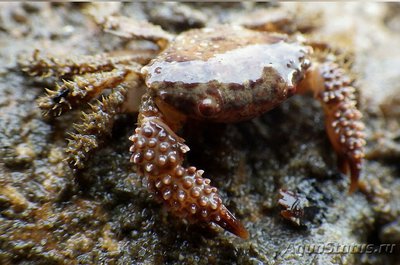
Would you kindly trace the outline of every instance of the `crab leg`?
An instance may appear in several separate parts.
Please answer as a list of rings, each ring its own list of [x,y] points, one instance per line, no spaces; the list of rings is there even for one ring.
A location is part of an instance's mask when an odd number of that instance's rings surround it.
[[[135,163],[137,167],[137,172],[143,176],[147,182],[149,190],[155,194],[168,208],[172,213],[189,221],[199,221],[208,223],[212,222],[218,225],[234,234],[243,238],[248,238],[248,233],[244,227],[229,211],[223,204],[221,199],[218,194],[216,188],[210,185],[210,180],[202,177],[203,170],[199,170],[194,167],[183,167],[184,157],[185,153],[189,150],[188,146],[184,144],[184,140],[175,134],[175,133],[167,123],[165,116],[161,113],[151,97],[147,94],[142,97],[142,104],[139,112],[138,125],[134,133],[130,138],[133,144],[130,150],[132,153],[131,161]]]
[[[351,182],[349,191],[352,192],[356,190],[358,186],[358,180],[364,155],[364,145],[366,144],[364,131],[364,123],[361,121],[362,115],[356,106],[355,93],[355,89],[350,78],[346,73],[344,69],[340,68],[336,63],[329,62],[327,63],[318,64],[308,71],[306,78],[299,86],[299,93],[309,90],[313,91],[316,98],[320,100],[324,108],[326,128],[329,138],[338,156],[338,166],[342,173],[346,174],[350,174]]]
[[[92,55],[78,56],[73,56],[63,57],[41,56],[39,50],[35,50],[32,57],[26,58],[24,57],[19,59],[19,65],[22,71],[32,76],[37,76],[43,78],[52,77],[68,79],[75,75],[79,75],[104,71],[111,71],[117,67],[117,65],[129,65],[133,62],[146,62],[154,56],[154,54],[145,53],[142,57],[143,51],[141,51],[141,55],[133,53],[120,56],[109,56],[113,54],[103,54],[91,56]]]
[[[38,99],[38,105],[44,111],[46,115],[60,116],[61,114],[82,104],[88,102],[102,93],[106,89],[112,89],[123,83],[129,84],[129,79],[137,79],[137,75],[140,70],[140,65],[136,65],[126,66],[122,68],[118,68],[108,72],[89,73],[84,75],[77,75],[70,81],[63,80],[63,84],[57,85],[55,90],[51,90],[47,89],[47,95]]]
[[[67,161],[73,168],[84,168],[84,161],[86,161],[92,151],[98,147],[102,141],[104,135],[110,135],[116,115],[119,114],[127,95],[127,89],[119,85],[115,90],[92,105],[90,111],[87,113],[83,113],[82,122],[73,125],[77,133],[70,133],[71,138],[69,140],[68,146],[66,149],[66,153],[68,154]]]

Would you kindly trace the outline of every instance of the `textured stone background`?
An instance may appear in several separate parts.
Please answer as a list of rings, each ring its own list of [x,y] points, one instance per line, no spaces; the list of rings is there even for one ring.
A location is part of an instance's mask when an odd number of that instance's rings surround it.
[[[285,3],[280,5],[244,3],[194,4],[135,3],[128,4],[0,3],[0,264],[285,264],[400,264],[400,92],[400,5],[396,3]],[[151,199],[129,162],[129,136],[135,125],[136,115],[121,115],[106,145],[95,154],[84,171],[74,174],[64,162],[65,138],[79,115],[79,111],[51,121],[42,117],[35,100],[51,82],[41,81],[22,75],[16,64],[18,55],[29,54],[36,48],[54,55],[77,54],[90,54],[119,49],[126,45],[116,38],[100,32],[86,12],[95,8],[100,13],[121,13],[162,25],[165,29],[178,32],[189,28],[224,22],[236,22],[242,19],[259,19],[251,13],[267,11],[272,7],[297,13],[304,23],[313,23],[316,27],[311,34],[312,38],[329,41],[354,53],[354,69],[359,78],[360,100],[368,135],[367,157],[361,178],[368,192],[347,195],[348,178],[340,175],[336,167],[336,159],[324,131],[323,117],[319,104],[309,97],[294,97],[280,107],[254,120],[237,124],[221,125],[191,124],[182,132],[192,150],[189,155],[190,163],[206,170],[206,174],[221,191],[227,205],[245,224],[251,235],[249,240],[244,241],[218,229],[197,225],[187,225],[165,212],[162,206]],[[359,243],[392,243],[398,245],[392,254],[303,254],[293,251],[293,246],[326,242],[346,244]],[[276,191],[282,187],[299,192],[309,200],[311,213],[305,220],[305,227],[295,227],[280,217]]]

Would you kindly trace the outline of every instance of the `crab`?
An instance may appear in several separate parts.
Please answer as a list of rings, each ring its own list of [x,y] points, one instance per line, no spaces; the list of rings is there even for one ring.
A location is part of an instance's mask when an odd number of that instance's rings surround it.
[[[177,133],[188,120],[199,120],[213,122],[237,122],[253,118],[267,112],[294,95],[310,92],[321,102],[325,115],[326,130],[331,143],[338,157],[339,172],[350,175],[351,182],[349,190],[354,191],[357,187],[364,154],[365,137],[361,113],[357,108],[354,80],[339,59],[338,53],[328,45],[307,40],[300,34],[287,34],[269,31],[278,27],[272,25],[254,28],[250,26],[222,24],[198,29],[193,29],[174,35],[152,24],[118,16],[109,16],[100,23],[105,31],[130,40],[144,40],[152,42],[158,46],[158,51],[118,53],[66,58],[53,58],[42,56],[37,52],[28,60],[21,62],[22,70],[33,76],[52,77],[61,80],[56,87],[38,101],[46,115],[57,116],[92,100],[109,91],[101,100],[91,106],[91,111],[84,114],[82,122],[78,124],[66,150],[70,164],[76,168],[83,168],[86,159],[100,144],[102,136],[110,132],[116,115],[128,111],[138,111],[137,127],[131,137],[131,160],[152,194],[163,202],[171,213],[188,221],[213,223],[242,238],[248,238],[249,234],[243,224],[227,209],[218,193],[217,188],[212,186],[209,179],[203,177],[204,171],[192,166],[185,166],[185,155],[190,149]]]

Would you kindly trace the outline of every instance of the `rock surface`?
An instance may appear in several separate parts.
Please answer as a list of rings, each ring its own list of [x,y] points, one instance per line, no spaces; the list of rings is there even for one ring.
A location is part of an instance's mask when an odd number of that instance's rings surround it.
[[[0,264],[399,264],[400,256],[400,91],[400,19],[400,4],[368,3],[285,3],[276,7],[269,4],[237,3],[202,4],[156,3],[112,3],[82,4],[60,3],[16,3],[0,3]],[[165,29],[178,32],[189,28],[224,22],[261,19],[252,12],[270,12],[272,8],[297,14],[301,23],[313,22],[311,37],[338,45],[353,53],[355,70],[360,88],[360,104],[368,134],[367,156],[362,173],[362,191],[347,195],[348,178],[340,175],[336,167],[336,159],[324,130],[323,117],[319,104],[311,98],[296,96],[281,106],[257,119],[237,124],[192,124],[183,133],[191,149],[189,156],[190,163],[202,168],[221,192],[228,207],[243,221],[250,233],[250,240],[244,241],[216,228],[186,224],[165,212],[162,207],[151,199],[129,161],[129,136],[135,127],[136,115],[121,115],[116,123],[112,136],[88,163],[86,169],[78,173],[72,171],[64,161],[65,139],[80,112],[71,113],[56,120],[44,120],[34,100],[52,83],[43,83],[22,74],[16,64],[18,56],[31,53],[36,48],[52,54],[92,54],[122,48],[123,42],[100,32],[87,13],[96,10],[97,14],[120,13],[162,25]],[[295,191],[308,199],[310,213],[303,226],[297,227],[280,217],[277,202],[280,187]],[[328,246],[359,244],[397,244],[392,253],[352,254],[345,250],[331,253],[309,253],[308,244],[332,243]]]

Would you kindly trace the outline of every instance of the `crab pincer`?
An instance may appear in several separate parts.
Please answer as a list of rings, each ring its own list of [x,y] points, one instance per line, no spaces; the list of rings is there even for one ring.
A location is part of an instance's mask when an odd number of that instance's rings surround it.
[[[208,223],[212,222],[235,234],[243,238],[248,238],[248,233],[244,227],[229,211],[223,204],[216,188],[210,185],[210,179],[201,177],[205,171],[199,170],[192,166],[186,168],[182,166],[184,159],[184,154],[190,149],[184,143],[183,139],[176,135],[167,124],[163,114],[158,109],[151,97],[144,96],[139,118],[139,125],[134,134],[129,138],[133,143],[130,150],[132,153],[131,161],[135,163],[138,172],[145,177],[147,183],[148,189],[156,195],[156,197],[164,203],[172,213],[191,222],[198,221]]]

